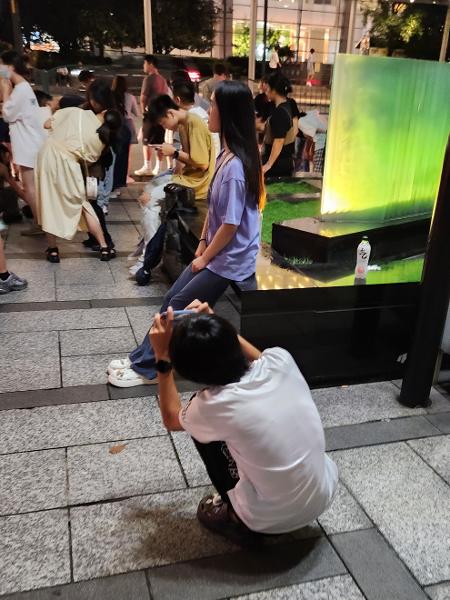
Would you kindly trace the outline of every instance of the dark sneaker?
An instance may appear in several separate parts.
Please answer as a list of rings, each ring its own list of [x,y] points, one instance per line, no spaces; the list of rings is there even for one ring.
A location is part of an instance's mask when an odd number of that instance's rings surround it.
[[[249,547],[257,547],[264,543],[265,535],[252,531],[234,515],[233,509],[225,502],[221,499],[219,494],[205,496],[200,502],[197,511],[197,517],[201,524],[208,529],[217,533],[227,538],[231,541],[239,545]]]
[[[13,291],[17,291],[25,289],[28,285],[28,282],[24,279],[19,277],[15,274],[11,272],[7,280],[0,280],[0,294],[5,294]]]

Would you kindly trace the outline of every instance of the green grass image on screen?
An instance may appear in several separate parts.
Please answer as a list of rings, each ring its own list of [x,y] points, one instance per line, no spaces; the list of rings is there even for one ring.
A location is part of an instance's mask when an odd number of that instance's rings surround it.
[[[269,244],[272,244],[272,223],[281,223],[282,221],[307,217],[318,217],[320,206],[320,200],[312,199],[314,200],[306,200],[296,203],[278,200],[271,201],[266,204],[263,214],[262,233],[262,241]]]
[[[450,131],[450,64],[408,59],[346,55],[338,55],[335,62],[327,143],[321,213],[333,220],[366,220],[380,223],[396,219],[431,214],[437,195],[445,149]]]
[[[300,194],[312,193],[312,194],[320,192],[320,189],[309,184],[309,183],[299,180],[295,181],[285,182],[279,182],[267,183],[266,188],[267,194],[271,197],[278,195],[282,196],[286,196]]]

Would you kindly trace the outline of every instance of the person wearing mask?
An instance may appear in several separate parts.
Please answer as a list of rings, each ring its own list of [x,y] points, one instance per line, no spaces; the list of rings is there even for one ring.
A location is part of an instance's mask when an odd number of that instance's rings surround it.
[[[177,80],[172,83],[172,88],[174,96],[174,101],[183,109],[200,117],[205,123],[208,126],[209,117],[208,112],[201,107],[195,104],[195,87],[192,82],[184,80]],[[221,150],[220,143],[220,136],[216,133],[211,133],[212,138],[214,145],[216,156],[218,156]]]
[[[90,231],[95,237],[100,247],[100,259],[107,262],[112,257],[94,208],[87,198],[86,186],[83,174],[89,165],[98,161],[104,151],[113,141],[114,136],[121,124],[120,114],[113,110],[105,110],[103,99],[104,93],[103,86],[110,87],[98,80],[89,87],[89,99],[92,110],[84,110],[76,107],[59,110],[45,125],[50,131],[50,135],[39,153],[36,172],[37,194],[37,209],[39,221],[48,238],[47,258],[49,262],[56,263],[60,261],[58,249],[56,245],[56,237],[71,240],[79,228]]]
[[[232,281],[243,281],[253,276],[256,269],[256,260],[260,243],[260,215],[266,199],[260,157],[257,144],[252,93],[244,83],[237,81],[227,81],[218,86],[212,98],[209,125],[210,132],[221,134],[223,149],[217,160],[215,172],[208,193],[208,211],[195,257],[165,296],[161,311],[165,312],[170,305],[174,310],[183,309],[196,299],[208,302],[213,307]],[[112,361],[108,368],[110,384],[120,387],[130,387],[138,385],[156,383],[156,362],[154,353],[147,334],[142,344],[131,353],[128,358]]]
[[[209,103],[215,90],[220,83],[228,78],[228,73],[227,69],[225,65],[221,63],[217,63],[214,67],[214,72],[213,77],[205,81],[202,86],[201,91],[204,99]]]
[[[269,89],[268,94],[269,99],[273,102],[275,107],[266,124],[264,139],[263,160],[263,171],[266,177],[279,177],[292,176],[294,169],[295,145],[298,130],[298,123],[299,113],[297,105],[293,99],[288,98],[288,94],[292,91],[292,87],[288,79],[280,74],[274,74],[269,79],[268,85]]]
[[[165,315],[157,314],[150,332],[150,339],[156,360],[159,405],[163,422],[168,431],[188,431],[217,493],[205,495],[198,505],[197,518],[204,527],[241,545],[261,545],[264,541],[264,534],[280,534],[293,532],[310,524],[329,508],[336,494],[338,483],[338,468],[326,454],[323,424],[307,384],[292,356],[284,348],[270,348],[262,352],[238,335],[230,323],[213,313],[208,304],[197,301],[187,306],[194,314],[175,318],[171,307]],[[199,385],[201,390],[194,395],[187,406],[182,407],[174,373]]]
[[[145,120],[145,115],[152,100],[160,95],[168,94],[169,90],[166,79],[158,72],[158,63],[156,57],[149,55],[145,55],[143,67],[145,75],[142,85],[140,99],[140,107]],[[151,137],[144,131],[145,127],[145,123],[142,131],[144,163],[142,167],[135,172],[135,175],[140,177],[145,176],[156,176],[159,172],[159,160],[156,156],[155,168],[151,169],[152,155],[152,149],[147,142]],[[153,134],[152,143],[156,144],[160,144],[164,143],[164,137],[165,133],[161,127],[157,138]]]
[[[42,124],[40,108],[32,88],[27,80],[28,70],[25,61],[17,52],[8,51],[1,54],[0,77],[0,90],[3,100],[3,118],[9,125],[12,151],[14,164],[18,166],[21,180],[25,193],[26,201],[32,212],[36,222],[37,219],[35,178],[34,171],[38,154],[47,136]],[[35,223],[28,231],[21,232],[25,235],[41,235],[43,230]]]
[[[311,146],[313,172],[323,174],[324,167],[325,151],[328,124],[325,116],[321,115],[318,109],[315,109],[303,114],[299,121],[299,130],[310,140]]]

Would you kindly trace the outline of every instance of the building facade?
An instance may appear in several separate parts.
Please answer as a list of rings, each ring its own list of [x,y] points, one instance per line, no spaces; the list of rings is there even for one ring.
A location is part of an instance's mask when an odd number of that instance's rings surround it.
[[[293,53],[295,62],[302,62],[306,60],[311,48],[315,49],[317,63],[333,64],[337,53],[347,51],[347,44],[350,34],[352,51],[357,52],[355,46],[367,30],[363,18],[360,0],[268,0],[267,26],[270,40],[277,40],[280,46],[289,46]],[[213,57],[220,58],[235,55],[245,56],[248,52],[250,16],[252,0],[224,0],[217,3],[220,12],[216,28],[216,45],[213,51]],[[262,60],[263,51],[264,0],[258,0],[257,21],[257,58]]]

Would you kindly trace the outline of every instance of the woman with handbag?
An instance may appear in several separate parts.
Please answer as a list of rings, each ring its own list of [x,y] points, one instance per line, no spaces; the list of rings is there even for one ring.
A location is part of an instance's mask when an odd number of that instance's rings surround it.
[[[253,98],[249,88],[240,81],[224,81],[217,87],[212,98],[209,121],[210,133],[220,133],[223,149],[218,158],[214,175],[209,187],[208,200],[209,209],[194,260],[184,271],[166,294],[161,312],[165,312],[169,306],[176,310],[183,309],[196,299],[208,302],[212,307],[224,293],[232,281],[245,281],[255,274],[260,238],[260,216],[265,200],[264,184],[256,134]],[[130,387],[138,385],[156,383],[156,363],[154,353],[147,334],[142,344],[131,353],[128,358],[112,361],[108,367],[109,383],[119,387]]]
[[[103,262],[111,259],[111,251],[107,244],[99,221],[89,199],[97,197],[96,179],[85,177],[89,165],[97,162],[105,148],[111,144],[115,133],[121,124],[120,114],[114,110],[101,110],[96,114],[97,108],[91,100],[93,110],[85,110],[75,107],[58,110],[53,117],[46,122],[45,127],[50,130],[50,135],[38,155],[36,174],[37,196],[37,208],[39,223],[47,234],[49,246],[46,251],[48,262],[56,263],[60,261],[58,249],[56,245],[56,237],[71,240],[79,229],[93,233],[100,246],[100,257]]]

